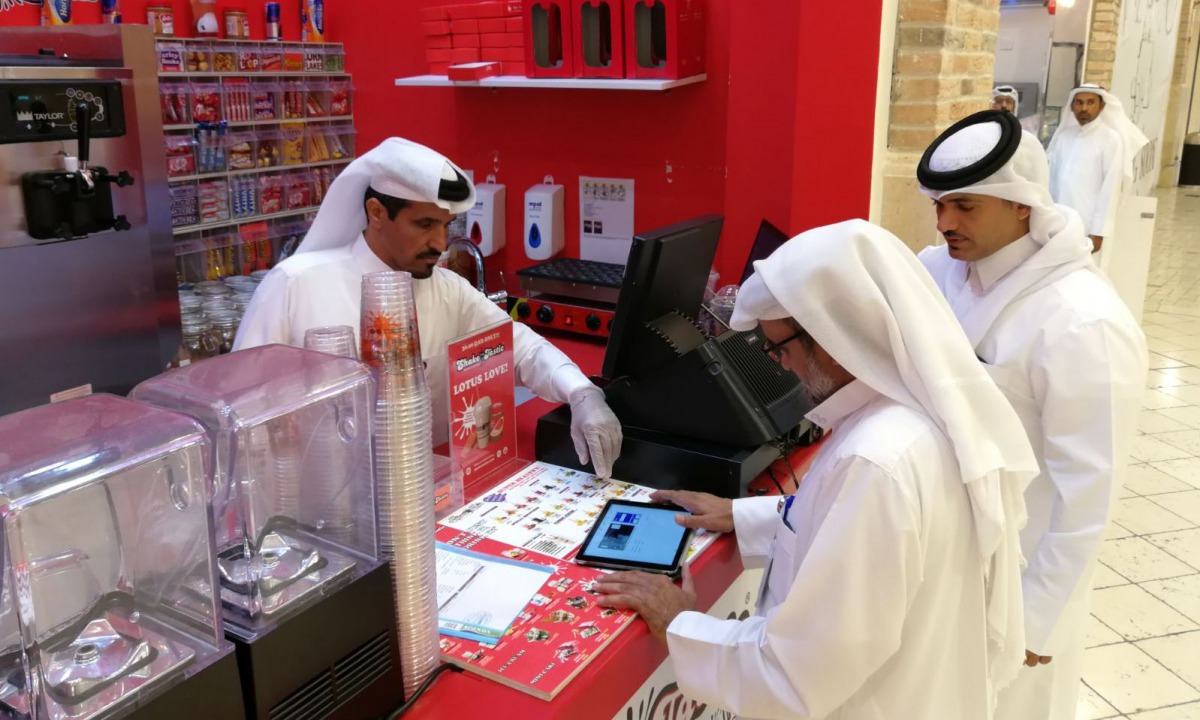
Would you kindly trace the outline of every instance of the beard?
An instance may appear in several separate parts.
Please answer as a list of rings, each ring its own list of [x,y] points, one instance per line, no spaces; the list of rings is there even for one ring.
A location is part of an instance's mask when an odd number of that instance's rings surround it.
[[[805,379],[801,381],[801,385],[813,406],[819,405],[829,398],[840,388],[832,378],[817,366],[810,355],[805,361]]]

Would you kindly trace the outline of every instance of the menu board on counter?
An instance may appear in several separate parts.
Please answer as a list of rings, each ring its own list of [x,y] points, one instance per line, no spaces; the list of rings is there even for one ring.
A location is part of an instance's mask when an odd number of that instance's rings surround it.
[[[441,520],[443,525],[560,559],[572,558],[581,545],[608,500],[613,497],[638,502],[649,502],[653,489],[645,486],[613,480],[605,480],[585,472],[539,462],[530,464],[483,496]],[[716,540],[717,534],[696,532],[688,552],[689,560]]]
[[[444,660],[523,692],[545,700],[553,699],[581,670],[636,618],[633,612],[599,607],[592,585],[603,572],[444,526],[437,529],[439,547],[457,549],[538,567],[545,571],[544,582],[512,622],[504,635],[494,640],[474,638],[457,627],[452,635],[443,627],[440,646]]]

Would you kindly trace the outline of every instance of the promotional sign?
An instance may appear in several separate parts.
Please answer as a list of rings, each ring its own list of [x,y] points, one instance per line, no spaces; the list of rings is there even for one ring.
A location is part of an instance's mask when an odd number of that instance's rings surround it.
[[[515,376],[512,320],[505,321],[447,342],[448,359],[448,383],[450,404],[449,423],[450,446],[453,475],[467,482],[516,458],[515,395]]]
[[[634,179],[603,178],[582,176],[579,178],[581,259],[625,265],[634,233]]]

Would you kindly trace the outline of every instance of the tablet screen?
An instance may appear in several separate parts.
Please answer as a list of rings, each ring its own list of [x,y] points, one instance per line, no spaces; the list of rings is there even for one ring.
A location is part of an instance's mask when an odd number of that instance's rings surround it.
[[[675,516],[682,511],[678,508],[623,502],[610,502],[598,519],[595,527],[579,554],[592,559],[642,565],[673,566],[679,556],[687,529],[675,523]]]

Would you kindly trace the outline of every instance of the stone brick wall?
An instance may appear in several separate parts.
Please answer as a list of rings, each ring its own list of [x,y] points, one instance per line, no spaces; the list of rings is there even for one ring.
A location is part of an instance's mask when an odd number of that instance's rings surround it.
[[[922,152],[939,133],[962,117],[989,106],[992,85],[996,36],[999,23],[999,0],[899,0],[891,95],[887,156],[884,162],[881,223],[916,250],[938,241],[931,203],[918,193],[914,170]]]
[[[1097,84],[1106,88],[1111,87],[1114,60],[1116,56],[1118,28],[1122,0],[1092,0],[1093,4],[1084,71],[1084,82]]]
[[[1200,41],[1200,0],[1185,0],[1180,7],[1179,31],[1168,106],[1163,135],[1163,146],[1161,166],[1158,183],[1162,187],[1175,187],[1178,183],[1181,157],[1191,103],[1197,45]]]

